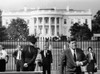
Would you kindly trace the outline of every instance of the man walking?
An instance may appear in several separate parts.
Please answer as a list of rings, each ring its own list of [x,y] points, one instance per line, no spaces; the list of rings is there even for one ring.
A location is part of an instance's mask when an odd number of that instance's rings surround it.
[[[44,46],[44,50],[40,52],[40,53],[42,57],[43,67],[43,74],[47,74],[51,74],[51,68],[52,58],[52,54],[50,50],[49,51],[49,47],[47,47],[46,43]],[[47,72],[48,73],[46,73],[46,72]]]
[[[81,49],[77,48],[76,39],[74,38],[70,38],[69,41],[69,48],[63,51],[65,52],[62,54],[61,63],[61,67],[60,74],[64,74],[64,73],[65,72],[65,74],[84,74],[83,73],[81,70],[81,66],[85,65],[86,63],[87,65],[87,60],[84,53]],[[66,71],[64,71],[63,72],[64,68],[64,66]]]
[[[22,71],[23,66],[22,57],[22,49],[20,45],[19,44],[13,54],[13,56],[15,60],[16,68],[17,71]]]

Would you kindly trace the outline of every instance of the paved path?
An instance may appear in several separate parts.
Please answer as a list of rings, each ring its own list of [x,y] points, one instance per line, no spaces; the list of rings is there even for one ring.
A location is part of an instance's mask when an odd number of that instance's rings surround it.
[[[58,74],[60,73],[56,71],[52,71],[52,73],[50,74]],[[95,73],[93,74],[100,74],[100,70],[99,70]],[[87,73],[86,73],[84,74],[89,74]]]
[[[42,74],[42,72],[19,72],[14,71],[10,72],[0,72],[0,74]],[[51,73],[53,74],[59,74],[59,73],[54,71],[54,72]],[[94,74],[100,74],[100,70],[99,69],[97,73]],[[84,73],[87,74],[89,73]]]
[[[95,73],[93,74],[100,74],[100,70],[99,70]],[[89,73],[84,73],[87,74]]]

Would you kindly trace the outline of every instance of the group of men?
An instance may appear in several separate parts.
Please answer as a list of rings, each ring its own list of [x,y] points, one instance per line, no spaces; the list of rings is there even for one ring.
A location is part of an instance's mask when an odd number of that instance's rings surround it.
[[[15,49],[13,53],[14,54],[12,54],[15,59],[16,69],[16,71],[35,71],[36,63],[35,64],[36,58],[38,54],[38,49],[41,49],[37,47],[36,44],[36,40],[32,40],[32,42],[30,39],[30,44],[28,45],[26,45],[22,47],[21,45],[17,45],[16,51]],[[51,73],[50,69],[51,71],[52,56],[52,54],[50,50],[48,50],[48,48],[47,44],[44,44],[44,50],[42,50],[39,54],[41,54],[42,66],[41,65],[43,72],[43,74],[50,74]],[[0,45],[0,72],[2,72],[6,71],[6,63],[10,61],[8,61],[9,59],[9,57],[6,51],[4,50],[2,45]],[[7,60],[6,58],[7,56]]]
[[[40,48],[36,47],[34,40],[32,43],[32,40],[30,45],[27,45],[22,48],[20,45],[18,45],[16,50],[14,51],[13,56],[15,58],[16,68],[17,71],[34,71],[36,66],[36,65],[35,61],[38,54],[38,52],[39,49]],[[51,68],[52,58],[52,54],[50,50],[48,50],[48,48],[47,44],[44,44],[44,50],[42,50],[39,54],[41,54],[42,66],[43,74],[51,74],[51,70],[50,72]]]
[[[82,66],[86,65],[88,61],[87,60],[85,55],[82,49],[77,48],[77,44],[75,38],[70,38],[69,41],[69,48],[65,50],[64,49],[64,53],[62,55],[60,66],[60,74],[65,74],[63,73],[68,74],[84,74],[84,72],[82,72],[81,67]],[[17,50],[13,53],[13,55],[15,58],[15,60],[17,71],[34,71],[35,69],[36,63],[35,65],[35,60],[37,56],[38,50],[37,46],[36,48],[35,46],[35,42],[33,41],[31,45],[28,45],[23,48],[23,51],[21,47],[22,46],[18,46]],[[44,47],[44,51],[43,49],[40,53],[42,57],[42,64],[43,70],[43,74],[51,74],[51,70],[50,72],[51,68],[52,58],[52,54],[50,50],[46,50],[49,48],[45,45]],[[21,58],[20,56],[21,54]]]

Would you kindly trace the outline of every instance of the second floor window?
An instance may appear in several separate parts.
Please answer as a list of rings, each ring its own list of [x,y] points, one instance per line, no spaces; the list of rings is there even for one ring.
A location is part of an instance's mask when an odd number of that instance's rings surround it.
[[[55,24],[54,23],[55,18],[53,16],[51,19],[51,24]]]
[[[64,24],[67,24],[67,20],[65,18],[64,20]]]
[[[38,18],[40,25],[42,22],[42,18],[40,17]]]
[[[71,20],[71,24],[74,24],[74,20],[72,18]]]
[[[45,23],[47,24],[49,22],[49,18],[47,17],[45,17]]]
[[[59,18],[57,18],[57,24],[59,24]]]

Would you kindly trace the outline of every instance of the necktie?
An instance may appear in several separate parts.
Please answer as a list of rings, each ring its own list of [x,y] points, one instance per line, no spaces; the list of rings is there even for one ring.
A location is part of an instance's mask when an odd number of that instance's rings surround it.
[[[76,63],[76,58],[75,49],[74,52],[74,60]]]

